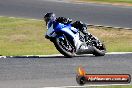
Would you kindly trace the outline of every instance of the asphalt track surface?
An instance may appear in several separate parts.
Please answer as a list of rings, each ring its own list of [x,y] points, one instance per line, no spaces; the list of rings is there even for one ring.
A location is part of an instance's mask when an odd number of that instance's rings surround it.
[[[7,16],[19,17],[30,18],[41,19],[43,18],[43,14],[47,12],[54,12],[59,16],[63,16],[72,18],[74,20],[80,20],[85,22],[89,24],[92,24],[108,26],[121,27],[132,28],[132,7],[118,6],[107,5],[89,4],[80,4],[66,3],[69,1],[65,0],[0,0],[0,15]],[[68,1],[64,3],[63,1]]]
[[[72,58],[65,58],[62,56],[40,57],[42,58],[1,58],[0,61],[0,88],[38,88],[49,87],[68,86],[78,86],[78,85],[75,80],[78,66],[83,66],[89,74],[91,73],[98,74],[96,73],[109,74],[111,73],[116,74],[116,73],[123,74],[121,73],[127,74],[131,74],[132,76],[132,54],[110,54],[102,57],[96,57],[91,55],[85,56],[80,56]]]

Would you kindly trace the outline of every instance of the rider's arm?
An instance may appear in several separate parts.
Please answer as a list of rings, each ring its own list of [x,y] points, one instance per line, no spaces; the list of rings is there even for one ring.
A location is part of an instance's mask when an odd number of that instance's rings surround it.
[[[56,21],[60,23],[62,23],[66,25],[71,23],[72,21],[72,19],[63,17],[60,17],[56,18]]]

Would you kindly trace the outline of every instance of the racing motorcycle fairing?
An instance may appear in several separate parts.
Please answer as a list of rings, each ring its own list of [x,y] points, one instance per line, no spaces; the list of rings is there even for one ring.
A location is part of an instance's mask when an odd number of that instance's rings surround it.
[[[46,36],[50,37],[48,38],[53,38],[54,36],[54,39],[57,35],[57,37],[60,36],[61,38],[64,37],[63,34],[65,35],[67,39],[71,42],[74,47],[75,45],[75,47],[77,51],[82,43],[79,39],[79,36],[78,29],[75,28],[70,25],[72,24],[65,25],[61,23],[55,22],[54,21],[49,23],[48,24],[48,28],[46,29],[48,29],[46,33]]]

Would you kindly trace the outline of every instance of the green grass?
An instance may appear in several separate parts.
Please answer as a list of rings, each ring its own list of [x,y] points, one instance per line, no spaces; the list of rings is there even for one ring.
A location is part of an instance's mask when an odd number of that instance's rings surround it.
[[[0,17],[0,55],[14,55],[12,56],[21,55],[39,55],[54,54],[58,53],[53,44],[48,40],[44,38],[45,30],[46,32],[46,27],[43,22],[44,21],[25,19],[16,18]],[[93,27],[88,30],[90,31],[98,37],[103,40],[106,45],[107,49],[109,52],[118,51],[127,51],[132,52],[132,30],[123,30],[100,28],[95,28]]]
[[[88,1],[98,2],[102,2],[115,3],[132,3],[132,0],[78,0],[81,1],[85,1],[90,2]]]
[[[128,30],[116,29],[103,28],[99,28],[93,27],[95,28],[91,28],[89,31],[93,34],[97,36],[97,37],[103,41],[104,41],[105,44],[108,51],[109,52],[132,52],[132,30]]]
[[[103,86],[105,87],[102,86],[100,87],[93,87],[96,88],[132,88],[132,86]]]
[[[43,36],[46,29],[45,30],[44,23],[41,21],[32,20],[26,19],[17,19],[4,17],[0,17],[0,55],[38,55],[49,54],[53,54],[57,53],[57,51],[54,47],[52,43],[44,38],[44,36]]]

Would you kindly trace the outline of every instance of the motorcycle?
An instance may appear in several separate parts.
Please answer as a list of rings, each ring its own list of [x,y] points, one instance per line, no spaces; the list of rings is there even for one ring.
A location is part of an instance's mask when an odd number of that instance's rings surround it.
[[[57,50],[62,54],[67,57],[73,57],[77,55],[86,54],[92,54],[96,56],[104,56],[106,52],[106,50],[105,46],[99,39],[88,32],[92,37],[89,37],[89,38],[87,41],[85,37],[86,37],[82,32],[77,29],[73,27],[72,26],[69,21],[69,23],[67,24],[58,23],[55,25],[51,25],[53,26],[49,28],[46,33],[45,37],[51,41],[52,42],[53,42]]]

